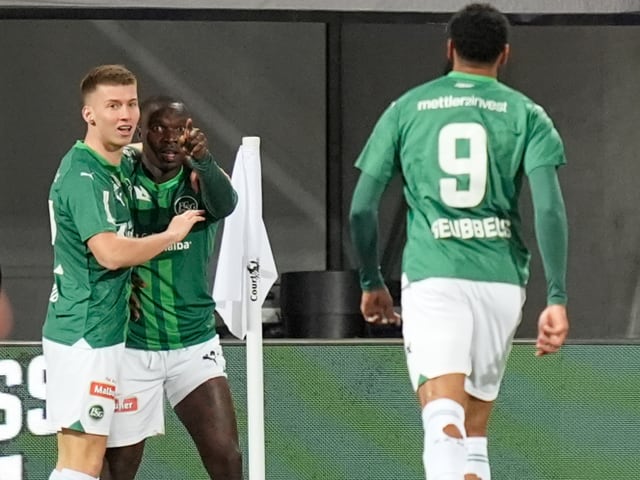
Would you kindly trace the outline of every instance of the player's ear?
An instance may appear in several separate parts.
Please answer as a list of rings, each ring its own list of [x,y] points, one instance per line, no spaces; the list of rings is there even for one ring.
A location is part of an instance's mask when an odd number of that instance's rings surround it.
[[[447,40],[447,60],[451,62],[453,61],[453,43],[450,38],[448,39]]]
[[[93,113],[91,107],[90,107],[86,105],[82,107],[82,116],[86,123],[95,126],[95,122]]]
[[[503,51],[500,56],[499,61],[499,66],[502,66],[506,64],[509,58],[510,54],[510,45],[506,43]]]

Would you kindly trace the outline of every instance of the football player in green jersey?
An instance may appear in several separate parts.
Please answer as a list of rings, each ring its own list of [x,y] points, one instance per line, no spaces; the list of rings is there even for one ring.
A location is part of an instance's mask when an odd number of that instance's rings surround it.
[[[403,253],[402,306],[403,337],[410,376],[423,410],[425,470],[429,480],[491,479],[486,438],[489,416],[502,379],[511,343],[520,319],[529,272],[529,254],[523,242],[518,200],[524,175],[528,178],[534,206],[536,235],[548,285],[547,306],[540,315],[536,355],[556,352],[565,340],[569,328],[566,309],[567,220],[556,169],[565,163],[563,144],[547,113],[528,98],[497,80],[498,71],[509,55],[507,18],[488,4],[472,4],[457,12],[449,21],[447,49],[452,71],[435,80],[409,90],[389,106],[378,121],[356,164],[361,172],[352,200],[350,222],[361,273],[362,313],[368,322],[400,323],[379,270],[378,255],[377,210],[383,192],[393,175],[401,174],[408,208],[406,242]]]
[[[237,198],[228,176],[218,166],[209,151],[204,133],[193,126],[189,113],[183,102],[167,97],[155,97],[143,102],[140,126],[142,154],[127,163],[127,176],[131,179],[134,195],[132,207],[135,234],[145,236],[161,230],[185,208],[205,208],[206,220],[194,228],[184,240],[169,247],[160,255],[135,269],[146,286],[138,291],[140,306],[138,320],[130,323],[124,359],[123,381],[118,391],[116,413],[109,438],[103,479],[126,480],[134,478],[142,458],[145,438],[164,433],[164,394],[192,437],[207,471],[215,479],[242,480],[242,464],[234,408],[225,370],[225,363],[215,326],[209,267],[214,254],[214,241],[219,222],[234,210]]]
[[[103,65],[92,69],[82,80],[81,89],[83,104],[82,115],[88,127],[83,141],[78,141],[63,158],[50,190],[49,205],[54,255],[54,284],[43,329],[43,350],[47,371],[46,395],[47,419],[58,440],[58,460],[50,480],[89,480],[97,478],[101,470],[111,421],[115,408],[115,398],[124,346],[126,321],[129,317],[128,298],[130,290],[131,266],[142,263],[184,238],[194,224],[204,220],[203,211],[191,210],[178,217],[163,232],[140,239],[130,238],[132,227],[129,205],[129,183],[122,177],[120,165],[123,149],[130,142],[139,117],[136,77],[121,65]]]

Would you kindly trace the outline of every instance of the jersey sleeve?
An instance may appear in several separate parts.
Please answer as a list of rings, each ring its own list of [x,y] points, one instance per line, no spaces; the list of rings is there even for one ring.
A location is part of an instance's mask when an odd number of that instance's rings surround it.
[[[529,181],[534,210],[536,238],[541,256],[547,282],[547,305],[559,304],[563,305],[567,304],[566,279],[568,248],[568,228],[566,211],[556,170],[552,165],[532,170]]]
[[[70,171],[65,180],[63,199],[69,214],[77,229],[82,241],[85,242],[97,233],[117,231],[116,222],[113,214],[116,210],[113,186],[100,179],[97,175],[86,172]]]
[[[207,211],[214,219],[219,220],[229,215],[234,209],[237,203],[237,194],[232,185],[229,177],[216,163],[210,152],[207,157],[200,161],[192,160],[191,165],[193,169],[198,175],[202,198],[205,207]]]
[[[399,115],[397,105],[394,101],[385,111],[381,116],[375,126],[363,150],[357,160],[355,166],[365,173],[384,184],[388,183],[399,170]]]
[[[558,132],[555,128],[552,121],[543,108],[532,103],[528,105],[528,134],[524,157],[524,166],[525,172],[528,176],[535,169],[542,166],[551,166],[558,167],[566,163],[563,142]]]
[[[381,273],[378,258],[378,209],[379,203],[386,186],[367,174],[362,172],[356,185],[351,204],[350,217],[351,236],[359,269],[361,288],[365,291],[369,291],[384,287],[384,280]]]

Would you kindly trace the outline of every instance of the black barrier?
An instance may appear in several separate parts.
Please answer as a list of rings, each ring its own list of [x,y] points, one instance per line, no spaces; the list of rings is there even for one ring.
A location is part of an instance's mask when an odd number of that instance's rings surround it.
[[[347,338],[364,336],[364,324],[359,308],[361,290],[359,284],[357,271],[303,271],[301,272],[288,272],[281,275],[280,305],[282,317],[288,336],[295,338]]]

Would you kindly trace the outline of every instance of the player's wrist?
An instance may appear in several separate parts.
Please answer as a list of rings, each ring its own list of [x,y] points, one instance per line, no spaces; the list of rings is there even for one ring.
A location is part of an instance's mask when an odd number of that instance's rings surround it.
[[[382,275],[379,268],[372,271],[368,271],[365,269],[360,269],[360,284],[361,288],[364,292],[368,292],[382,289],[386,288],[386,284]]]

